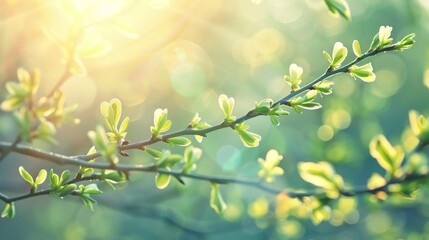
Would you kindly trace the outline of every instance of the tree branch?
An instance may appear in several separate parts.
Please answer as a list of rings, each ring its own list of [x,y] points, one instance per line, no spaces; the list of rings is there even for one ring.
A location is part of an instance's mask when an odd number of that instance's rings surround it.
[[[199,174],[190,174],[177,171],[171,171],[164,169],[160,169],[155,165],[147,165],[149,166],[120,164],[115,165],[105,162],[89,162],[84,160],[79,156],[68,156],[47,152],[18,144],[13,150],[18,153],[40,159],[52,162],[61,165],[68,165],[79,166],[88,168],[116,170],[122,172],[146,172],[167,174],[179,178],[188,178],[220,184],[238,184],[256,188],[271,194],[279,194],[283,193],[293,198],[297,198],[301,199],[310,196],[316,196],[325,195],[324,191],[317,190],[311,191],[296,191],[278,188],[266,184],[259,180],[253,180],[231,177],[227,177],[211,176]],[[356,187],[356,188],[340,190],[340,194],[344,196],[353,196],[365,194],[375,194],[381,191],[389,193],[389,186],[396,184],[404,183],[415,180],[425,179],[429,177],[429,173],[417,175],[414,174],[406,175],[402,178],[393,178],[385,184],[379,187],[372,189],[365,187]],[[0,199],[6,202],[16,201],[36,196],[48,194],[50,190],[43,191],[27,194],[12,198],[0,195]],[[89,180],[100,180],[100,176],[96,174],[90,176],[79,178],[75,178],[66,184]],[[10,147],[9,143],[0,142],[0,149],[6,149]]]

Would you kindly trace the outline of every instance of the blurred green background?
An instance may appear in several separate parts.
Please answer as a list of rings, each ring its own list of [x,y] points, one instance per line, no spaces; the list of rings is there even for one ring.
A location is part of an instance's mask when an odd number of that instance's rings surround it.
[[[416,33],[416,45],[408,51],[383,54],[371,59],[377,78],[374,83],[368,84],[345,75],[335,76],[334,94],[320,99],[322,110],[293,114],[280,119],[280,127],[271,126],[269,119],[259,118],[249,121],[252,131],[262,135],[259,148],[246,149],[236,134],[226,129],[211,134],[200,144],[194,143],[204,151],[197,172],[202,174],[256,178],[259,166],[256,159],[264,156],[268,150],[274,148],[285,157],[281,164],[286,173],[274,182],[275,186],[296,189],[313,189],[299,178],[296,166],[299,161],[331,161],[349,186],[363,186],[373,172],[384,173],[368,152],[368,143],[376,133],[384,133],[395,145],[404,141],[403,132],[408,126],[408,112],[411,108],[428,114],[429,86],[429,2],[425,0],[349,1],[352,17],[351,21],[333,17],[322,0],[239,0],[233,1],[147,0],[133,2],[126,15],[132,26],[138,30],[139,38],[130,40],[121,36],[107,24],[97,27],[103,37],[113,44],[111,51],[101,58],[85,60],[89,75],[70,78],[63,87],[68,103],[79,103],[80,108],[75,116],[82,120],[78,126],[65,125],[57,132],[58,146],[51,146],[41,142],[34,142],[35,146],[68,155],[85,154],[92,145],[86,134],[102,121],[99,104],[116,96],[124,103],[124,114],[131,117],[128,140],[135,141],[149,138],[153,112],[156,108],[168,108],[174,131],[184,128],[197,111],[204,121],[214,124],[221,122],[223,116],[216,99],[222,93],[235,98],[235,114],[240,117],[253,107],[254,102],[268,97],[277,100],[290,92],[283,78],[292,62],[304,67],[304,81],[309,82],[324,72],[328,64],[321,51],[331,52],[335,42],[340,41],[350,50],[347,61],[352,59],[351,42],[357,38],[365,50],[368,46],[381,25],[393,26],[392,36],[396,42],[409,33]],[[175,182],[163,191],[154,187],[154,174],[133,173],[127,186],[116,191],[100,186],[106,193],[96,199],[100,202],[93,213],[79,199],[71,197],[63,199],[45,196],[16,203],[17,215],[13,220],[0,219],[1,239],[143,239],[280,239],[288,237],[295,239],[423,239],[429,235],[429,208],[424,191],[414,202],[395,199],[380,203],[370,203],[366,197],[360,197],[353,219],[347,221],[338,217],[316,226],[309,220],[290,219],[287,226],[280,228],[268,220],[256,221],[249,216],[247,209],[250,203],[262,196],[274,205],[277,197],[249,187],[237,185],[225,185],[220,188],[229,207],[223,217],[215,214],[209,206],[210,183],[186,180],[186,187]],[[41,0],[28,1],[6,0],[0,3],[0,98],[5,98],[5,81],[16,80],[17,67],[39,68],[42,73],[40,95],[47,94],[62,72],[61,51],[43,32],[47,29],[60,35],[67,32],[67,16],[56,7],[55,1]],[[40,168],[67,169],[12,153],[0,166],[0,191],[13,195],[25,192],[27,186],[19,177],[17,167],[22,165],[34,175]],[[0,112],[0,141],[12,141],[18,130],[10,113]],[[152,162],[146,155],[135,151],[121,162],[144,164]],[[174,225],[176,220],[208,233],[197,235]],[[174,147],[173,152],[181,153],[183,149]],[[158,144],[155,148],[161,150],[166,145]]]

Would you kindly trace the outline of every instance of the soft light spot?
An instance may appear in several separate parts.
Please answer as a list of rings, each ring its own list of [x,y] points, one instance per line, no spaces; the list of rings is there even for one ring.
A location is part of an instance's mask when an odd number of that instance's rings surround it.
[[[270,8],[273,18],[277,20],[277,21],[285,24],[294,22],[299,19],[302,15],[303,10],[303,6],[299,2],[293,1],[275,0],[271,0],[270,3]]]
[[[331,214],[331,219],[330,217],[329,222],[334,226],[339,226],[343,224],[344,220],[344,215],[341,211],[337,210],[333,210]]]
[[[344,79],[343,75],[339,77],[334,77],[333,80],[335,83],[334,87],[333,85],[333,90],[335,94],[343,98],[347,98],[351,96],[356,90],[356,81],[355,81],[348,79]]]
[[[155,9],[161,9],[165,8],[169,6],[171,2],[171,0],[150,0],[148,3],[150,7],[154,8]]]
[[[327,141],[331,140],[334,134],[333,128],[329,125],[324,125],[320,126],[317,132],[318,137],[323,141]]]
[[[301,236],[303,232],[303,228],[301,224],[297,221],[292,220],[288,220],[278,224],[277,231],[286,236],[291,237],[299,237]]]
[[[189,97],[194,96],[199,93],[204,89],[205,85],[205,75],[202,69],[197,65],[190,63],[183,63],[175,67],[170,73],[170,77],[172,85],[176,92],[183,96]]]
[[[241,154],[238,148],[235,147],[230,145],[223,145],[217,152],[216,157],[216,161],[221,168],[226,171],[230,171],[234,170],[240,165],[241,159]]]
[[[65,82],[62,88],[67,104],[73,104],[77,103],[80,107],[76,111],[82,111],[91,107],[95,99],[97,88],[95,84],[93,79],[88,76],[73,76]]]
[[[277,30],[272,28],[267,28],[261,30],[256,33],[250,38],[246,40],[238,41],[234,46],[232,50],[233,55],[236,60],[255,67],[272,62],[282,57],[285,50],[286,46],[288,46],[287,42],[283,35]]]
[[[376,72],[377,79],[371,86],[370,90],[374,95],[382,98],[386,98],[391,96],[395,94],[399,90],[402,85],[402,81],[398,78],[398,74],[396,74],[393,72],[389,70],[381,70]]]
[[[370,213],[367,217],[365,222],[366,222],[367,229],[371,232],[375,234],[381,234],[387,231],[391,226],[391,219],[388,214],[387,214],[383,212],[376,212],[374,213]]]
[[[343,129],[347,128],[350,125],[351,121],[351,116],[348,111],[347,111],[343,109],[337,109],[339,110],[334,110],[326,111],[323,118],[325,123],[333,126],[334,128],[339,129]]]
[[[359,220],[360,214],[359,216],[359,211],[358,211],[355,209],[350,212],[346,214],[344,221],[349,224],[356,224]]]

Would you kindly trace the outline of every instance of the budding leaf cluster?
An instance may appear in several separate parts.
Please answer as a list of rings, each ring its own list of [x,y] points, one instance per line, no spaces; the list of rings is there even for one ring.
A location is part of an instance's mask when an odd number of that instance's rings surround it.
[[[323,188],[328,196],[328,197],[333,198],[337,198],[344,185],[343,179],[340,175],[336,174],[334,168],[330,163],[323,161],[317,163],[309,162],[303,162],[299,163],[298,167],[301,178],[310,183],[316,186]]]
[[[266,157],[265,159],[259,158],[258,159],[261,169],[258,173],[258,176],[262,178],[264,181],[268,182],[272,182],[275,176],[283,175],[284,171],[281,167],[278,166],[280,162],[283,158],[281,155],[279,155],[277,151],[273,149],[272,149],[267,152]]]
[[[106,133],[108,137],[110,142],[116,142],[120,145],[124,140],[127,134],[127,130],[130,118],[126,116],[122,121],[118,129],[118,127],[122,112],[122,105],[120,99],[115,98],[107,102],[105,101],[101,103],[100,108],[102,114],[104,118],[106,126],[111,131]]]

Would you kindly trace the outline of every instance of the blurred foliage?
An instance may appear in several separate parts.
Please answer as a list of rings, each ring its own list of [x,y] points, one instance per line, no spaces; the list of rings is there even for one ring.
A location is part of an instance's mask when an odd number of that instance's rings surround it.
[[[0,81],[3,86],[16,77],[16,68],[36,69],[32,75],[21,69],[18,78],[26,87],[7,107],[22,103],[24,95],[39,98],[47,95],[64,69],[60,61],[66,49],[58,48],[58,42],[79,41],[69,66],[76,75],[67,80],[62,88],[65,97],[58,95],[55,102],[66,101],[59,107],[52,103],[47,104],[54,116],[63,116],[63,105],[79,104],[73,116],[83,120],[81,124],[64,126],[56,131],[56,140],[62,144],[51,146],[42,141],[33,142],[35,146],[70,155],[86,153],[92,144],[86,133],[104,121],[109,122],[110,140],[121,142],[126,135],[128,139],[146,139],[161,132],[164,128],[153,122],[153,112],[163,116],[163,109],[170,109],[168,117],[175,123],[170,128],[181,129],[189,124],[196,112],[210,124],[216,124],[224,118],[235,117],[225,108],[218,112],[218,95],[234,96],[234,114],[241,116],[254,106],[254,102],[265,98],[280,99],[290,91],[282,76],[289,74],[291,85],[301,80],[305,83],[318,77],[329,65],[322,54],[340,41],[351,51],[354,38],[361,40],[362,46],[353,43],[354,54],[371,46],[366,45],[382,25],[392,26],[395,40],[411,32],[416,32],[417,44],[404,54],[387,53],[371,60],[377,80],[369,85],[345,75],[334,77],[333,94],[320,100],[323,109],[277,118],[281,125],[277,128],[264,118],[251,119],[248,123],[262,138],[247,143],[260,145],[256,148],[244,149],[239,139],[225,129],[214,133],[200,144],[194,143],[203,153],[200,160],[188,156],[188,168],[193,170],[193,163],[198,160],[198,170],[200,174],[248,177],[256,177],[262,164],[268,171],[258,173],[268,180],[275,176],[275,185],[297,189],[312,189],[311,185],[299,180],[298,162],[315,161],[322,165],[317,170],[332,173],[326,186],[340,182],[334,173],[347,176],[345,185],[378,187],[384,173],[395,175],[401,162],[389,161],[369,150],[368,145],[375,135],[384,134],[391,143],[379,138],[394,160],[399,153],[392,145],[404,145],[404,152],[412,149],[416,142],[411,133],[401,131],[408,125],[409,109],[415,109],[427,116],[429,111],[427,104],[429,83],[429,50],[423,39],[429,39],[429,3],[423,0],[377,2],[368,0],[349,1],[349,5],[341,5],[344,1],[288,0],[192,1],[188,0],[92,1],[91,17],[100,23],[84,28],[87,38],[79,39],[68,17],[69,7],[59,10],[55,1],[45,0],[26,1],[6,0],[0,3]],[[170,210],[182,216],[181,221],[207,232],[206,239],[280,239],[286,237],[301,239],[422,239],[429,234],[427,190],[409,194],[414,200],[396,196],[386,199],[382,193],[373,197],[359,197],[359,205],[355,199],[306,198],[301,202],[286,195],[273,196],[241,185],[222,186],[205,182],[186,181],[186,187],[173,180],[164,191],[156,190],[152,174],[131,174],[127,189],[117,185],[118,191],[112,192],[109,188],[95,189],[90,186],[75,186],[82,194],[104,192],[95,211],[91,212],[76,199],[62,200],[58,198],[42,197],[20,202],[14,221],[1,219],[0,229],[3,235],[21,239],[169,239],[189,239],[202,237],[188,230],[175,226]],[[0,170],[0,188],[12,194],[36,187],[40,184],[27,176],[37,176],[41,167],[63,173],[66,168],[12,154],[7,161],[2,162]],[[122,114],[130,117],[121,123],[129,126],[126,132],[118,126],[119,120],[106,110],[100,114],[99,104],[113,97],[120,99],[123,105]],[[0,140],[12,141],[19,129],[10,115],[2,111],[0,115]],[[428,133],[417,127],[426,124],[413,112],[410,132],[426,137]],[[134,164],[148,164],[147,154],[136,152],[126,160]],[[424,156],[413,156],[409,169],[417,170],[427,162]],[[207,207],[211,188],[211,207],[219,210],[224,208],[224,201],[229,204],[221,218]],[[274,148],[284,157],[275,159],[269,164],[267,151]],[[312,222],[318,222],[330,215],[329,221],[316,225],[305,219],[309,207],[313,212]],[[123,5],[131,6],[111,21],[104,21],[108,16],[115,15]],[[93,141],[109,149],[108,140],[98,138],[95,131]],[[41,120],[40,136],[53,129]],[[352,19],[335,18],[327,9],[326,2],[331,2],[330,11]],[[28,183],[17,178],[17,168],[22,165],[26,166],[21,173]],[[294,61],[299,72],[293,76],[289,67]],[[324,201],[334,201],[333,211],[324,207]],[[173,152],[189,154],[190,150],[174,147]],[[12,203],[4,211],[5,216],[16,209]],[[112,101],[102,103],[107,109],[116,103]],[[67,190],[60,183],[57,194]],[[0,96],[3,100],[8,92],[1,90]],[[280,176],[277,165],[285,170]],[[85,204],[92,204],[89,195]],[[20,119],[28,118],[24,111]],[[331,67],[338,63],[331,59]],[[385,162],[382,169],[377,162]]]

